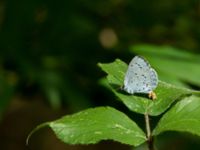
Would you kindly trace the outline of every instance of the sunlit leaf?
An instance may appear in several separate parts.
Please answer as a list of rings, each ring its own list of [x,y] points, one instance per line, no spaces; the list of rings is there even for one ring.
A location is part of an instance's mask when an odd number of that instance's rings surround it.
[[[157,135],[163,132],[168,131],[184,131],[199,135],[200,137],[200,97],[194,96],[189,96],[191,97],[187,97],[179,102],[162,117],[157,126],[154,130],[152,134]]]
[[[121,112],[113,108],[109,107],[98,107],[96,108],[88,109],[78,113],[71,115],[65,116],[60,119],[50,122],[45,123],[37,127],[30,135],[34,132],[41,127],[48,126],[52,129],[57,137],[64,142],[70,144],[93,144],[98,142],[101,140],[112,140],[131,145],[136,146],[141,144],[146,141],[146,137],[143,131],[137,126],[135,122],[134,122]]]
[[[147,95],[130,95],[120,90],[120,88],[123,84],[124,77],[127,66],[125,63],[118,59],[115,62],[107,64],[102,64],[100,63],[99,65],[102,69],[104,71],[108,74],[107,78],[112,90],[119,99],[131,110],[142,114],[149,113],[149,115],[155,116],[160,114],[164,112],[167,108],[169,108],[172,103],[176,100],[183,96],[195,93],[195,91],[190,90],[173,86],[164,82],[160,81],[159,82],[158,86],[155,90],[156,96],[157,94],[157,99],[153,101],[148,98]]]

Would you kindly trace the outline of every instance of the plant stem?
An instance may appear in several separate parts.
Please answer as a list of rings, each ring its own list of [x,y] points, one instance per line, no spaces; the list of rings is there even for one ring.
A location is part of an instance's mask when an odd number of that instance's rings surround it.
[[[148,113],[145,113],[145,117],[146,131],[147,140],[148,148],[150,150],[155,150],[153,142],[153,138],[151,134],[150,122]]]

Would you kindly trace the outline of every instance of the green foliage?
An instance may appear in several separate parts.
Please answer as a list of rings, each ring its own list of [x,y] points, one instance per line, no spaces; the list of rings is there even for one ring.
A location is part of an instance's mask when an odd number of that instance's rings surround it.
[[[160,80],[173,84],[186,87],[188,83],[199,87],[199,63],[196,62],[199,58],[200,41],[199,16],[199,1],[182,0],[181,2],[177,0],[143,1],[131,1],[113,0],[103,1],[99,0],[93,1],[89,0],[71,1],[61,1],[57,2],[49,1],[21,0],[23,1],[4,1],[0,2],[0,50],[1,85],[0,102],[0,114],[6,109],[10,101],[14,99],[13,97],[20,95],[40,95],[46,99],[52,107],[56,109],[66,107],[73,111],[75,111],[89,107],[94,106],[96,102],[102,98],[108,103],[109,99],[107,95],[103,95],[96,84],[99,77],[100,71],[96,69],[95,65],[99,60],[107,62],[111,60],[109,58],[129,56],[127,45],[141,43],[168,44],[193,51],[198,55],[196,60],[193,56],[189,59],[191,55],[181,50],[181,53],[177,53],[177,57],[170,59],[168,57],[176,53],[168,48],[166,50],[165,56],[161,57],[156,54],[156,52],[163,52],[163,47],[153,46],[151,50],[149,46],[145,47],[146,51],[144,53],[134,50],[130,50],[135,53],[143,55],[147,58],[156,69],[159,74]],[[107,48],[102,45],[99,37],[105,28],[110,28],[117,37],[117,43],[113,47]],[[7,79],[10,73],[16,75],[18,82]],[[121,85],[122,82],[112,77],[108,77],[115,79],[116,85]],[[168,108],[174,100],[167,99]],[[107,41],[111,41],[109,34],[105,36]],[[163,111],[157,111],[150,115],[156,115]],[[114,90],[115,94],[122,94],[119,92]],[[98,95],[99,99],[95,99]],[[180,60],[178,59],[183,56]]]
[[[49,126],[54,132],[59,139],[66,143],[75,144],[93,144],[98,142],[101,140],[114,140],[122,143],[131,145],[135,146],[139,145],[145,141],[146,141],[146,137],[143,131],[137,126],[135,122],[134,122],[121,112],[113,108],[109,107],[99,107],[97,108],[84,110],[84,111],[71,115],[63,117],[60,119],[47,123],[41,125],[36,128],[37,129],[41,128],[39,127]]]
[[[154,116],[159,115],[165,111],[173,102],[177,100],[182,96],[194,93],[194,91],[182,88],[176,87],[174,86],[161,81],[160,80],[158,86],[155,91],[157,98],[155,101],[151,101],[145,96],[138,95],[140,96],[133,95],[129,95],[121,93],[120,90],[115,90],[114,88],[120,87],[123,85],[123,81],[125,73],[126,68],[127,70],[127,65],[123,62],[118,59],[114,62],[109,64],[99,64],[100,67],[108,74],[107,78],[109,83],[110,84],[113,91],[118,98],[131,110],[135,112],[143,114],[147,113],[150,115]]]
[[[158,135],[163,132],[171,130],[174,131],[180,131],[189,132],[200,136],[200,96],[200,92],[183,88],[177,87],[161,81],[160,80],[158,86],[154,91],[157,95],[157,99],[153,101],[147,98],[146,95],[133,95],[125,94],[118,88],[123,85],[123,81],[127,65],[122,61],[118,59],[112,63],[105,64],[99,63],[98,65],[108,74],[107,78],[107,82],[109,86],[106,84],[123,103],[131,110],[137,113],[144,114],[145,118],[146,128],[147,132],[146,135],[138,125],[121,112],[113,108],[109,107],[99,107],[85,110],[75,114],[71,115],[65,116],[60,119],[42,124],[35,128],[30,134],[27,140],[29,140],[29,137],[37,130],[45,126],[49,126],[54,132],[59,139],[66,143],[71,144],[93,144],[98,142],[101,140],[112,140],[120,142],[126,144],[137,146],[147,141],[150,143],[152,142],[151,138]],[[149,115],[154,116],[159,115],[167,110],[168,108],[169,110],[163,115],[157,125],[154,129],[152,134],[149,125]],[[170,109],[171,103],[177,103]],[[152,145],[148,147],[151,150]]]
[[[13,94],[16,87],[15,86],[17,85],[15,85],[17,81],[15,74],[9,73],[11,74],[7,74],[3,73],[0,76],[0,94],[1,92],[0,97],[0,119],[2,119],[2,115],[5,109],[9,103],[11,99],[12,94]]]
[[[98,0],[94,2],[90,1],[80,0],[78,3],[73,1],[62,1],[56,3],[49,1],[22,0],[18,3],[13,1],[0,3],[2,10],[0,22],[0,64],[6,72],[12,71],[17,74],[19,81],[17,86],[24,86],[18,91],[13,91],[6,103],[9,103],[12,97],[19,93],[27,94],[27,91],[23,91],[27,86],[31,87],[37,85],[39,90],[40,94],[45,96],[53,108],[59,108],[61,104],[65,104],[73,110],[79,110],[91,106],[92,94],[98,91],[95,84],[99,74],[94,65],[100,60],[110,61],[110,57],[122,56],[127,55],[128,50],[127,47],[130,43],[138,43],[145,42],[169,44],[198,52],[200,48],[198,9],[198,1],[194,1],[182,0],[180,4],[179,1],[170,0],[145,2],[143,1],[127,1],[115,0],[102,1]],[[104,47],[101,43],[99,36],[105,28],[110,28],[117,37],[117,44],[110,48]],[[161,80],[182,85],[182,83],[179,78],[163,73],[158,70]],[[45,72],[53,72],[53,74],[58,74],[59,81],[52,81],[51,74]],[[196,85],[196,81],[192,77],[187,79]],[[186,76],[179,70],[179,76]],[[64,85],[58,85],[61,80]],[[8,105],[2,105],[3,109]],[[199,76],[192,73],[192,76]],[[83,70],[79,71],[83,66]],[[44,83],[41,79],[45,79]],[[109,39],[106,41],[113,41]],[[2,88],[6,89],[6,86]]]
[[[174,106],[165,114],[164,115],[158,123],[157,127],[154,129],[153,134],[156,135],[160,134],[161,132],[170,131],[186,131],[197,135],[200,136],[200,97],[192,96],[185,98],[179,102]]]

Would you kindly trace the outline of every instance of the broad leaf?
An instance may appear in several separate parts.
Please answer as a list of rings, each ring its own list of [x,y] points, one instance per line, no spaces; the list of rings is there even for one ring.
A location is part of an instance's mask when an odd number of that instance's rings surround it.
[[[178,99],[182,96],[190,94],[195,93],[194,91],[186,89],[176,87],[161,81],[160,80],[158,86],[155,90],[156,96],[157,94],[157,99],[153,101],[148,98],[147,95],[130,95],[120,90],[120,88],[123,84],[124,77],[128,66],[123,62],[121,60],[117,59],[115,62],[107,64],[101,64],[100,62],[99,66],[108,74],[107,78],[112,90],[119,99],[131,110],[142,114],[149,113],[149,115],[155,116],[160,114],[164,112],[174,101]]]
[[[199,62],[200,64],[199,55],[191,53],[191,52],[181,49],[175,48],[167,45],[157,46],[159,45],[143,44],[138,44],[140,45],[135,45],[131,47],[131,51],[139,53],[145,56],[147,55],[150,56],[159,56],[171,58],[178,58],[183,60],[183,59],[192,61],[193,60],[195,62]]]
[[[158,124],[156,128],[154,129],[153,134],[156,135],[160,134],[161,132],[170,131],[168,130],[175,131],[184,131],[199,135],[200,137],[200,97],[194,96],[189,96],[191,97],[186,97],[186,98],[180,101],[171,109],[162,117]]]
[[[69,115],[55,121],[45,123],[40,126],[49,126],[54,132],[59,139],[66,143],[71,144],[93,144],[98,142],[101,140],[112,140],[131,145],[136,146],[141,144],[146,141],[146,137],[143,131],[137,126],[135,122],[134,122],[121,112],[113,108],[109,107],[97,107],[99,108],[88,109],[84,111],[71,115]],[[39,127],[35,129],[41,128]],[[35,132],[35,130],[31,133]]]

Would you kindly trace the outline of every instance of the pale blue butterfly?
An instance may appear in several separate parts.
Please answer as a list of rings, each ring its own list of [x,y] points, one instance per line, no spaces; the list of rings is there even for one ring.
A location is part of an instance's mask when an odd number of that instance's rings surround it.
[[[139,56],[135,56],[131,61],[129,64],[128,69],[125,75],[124,84],[123,89],[127,92],[131,94],[138,93],[142,93],[149,94],[149,97],[153,99],[156,99],[156,94],[152,91],[157,87],[158,83],[158,77],[156,72],[150,65],[146,60]]]

